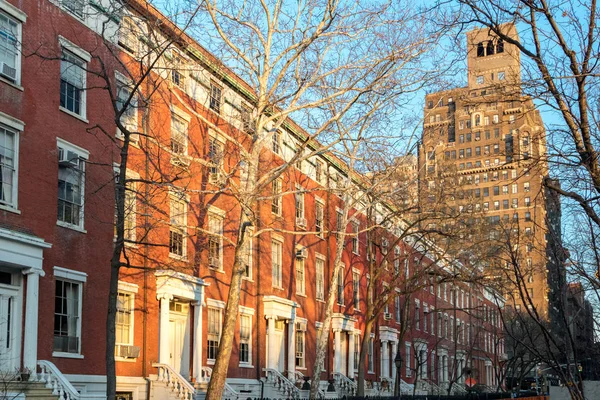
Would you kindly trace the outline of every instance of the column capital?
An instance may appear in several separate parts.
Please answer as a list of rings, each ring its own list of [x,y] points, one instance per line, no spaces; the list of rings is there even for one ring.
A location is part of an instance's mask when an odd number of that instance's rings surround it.
[[[164,293],[159,293],[161,294],[157,294],[157,300],[166,300],[170,301],[173,300],[174,296],[172,294]]]
[[[191,301],[190,304],[195,307],[200,307],[202,306],[202,302],[200,301]]]
[[[342,331],[342,329],[338,328],[334,328],[331,330],[335,333],[341,333]]]
[[[39,275],[40,277],[44,277],[45,276],[45,272],[43,269],[31,268],[26,268],[28,269],[23,269],[22,272],[23,275],[34,275],[32,274]]]
[[[275,319],[278,318],[274,315],[266,315],[263,317],[267,320],[271,319]]]

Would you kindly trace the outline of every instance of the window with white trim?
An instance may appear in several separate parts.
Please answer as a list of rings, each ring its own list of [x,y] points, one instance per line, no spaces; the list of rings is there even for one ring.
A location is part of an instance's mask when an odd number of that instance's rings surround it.
[[[337,288],[337,304],[340,305],[344,305],[344,270],[343,266],[339,266],[338,273],[336,278]]]
[[[17,208],[18,182],[17,184],[18,174],[18,150],[19,136],[17,131],[0,124],[0,204],[12,208]]]
[[[0,11],[0,76],[16,84],[20,84],[21,76],[21,53],[22,31],[22,21],[14,18],[7,13]],[[11,6],[0,5],[2,8]]]
[[[298,223],[303,221],[298,221],[299,220],[304,220],[305,216],[305,209],[304,192],[302,187],[298,186],[296,187],[295,200],[295,210],[296,220],[297,218],[297,224],[302,225],[304,225],[303,224]]]
[[[187,203],[185,195],[181,192],[172,191],[169,195],[170,215],[169,246],[169,251],[171,255],[181,257],[186,257],[187,217]]]
[[[216,183],[220,182],[220,178],[223,168],[224,144],[214,137],[209,137],[209,151],[208,156],[209,160],[209,182]]]
[[[251,326],[252,319],[251,315],[245,314],[240,314],[240,339],[239,360],[240,364],[251,364],[251,340],[252,324]]]
[[[295,260],[296,274],[295,273],[296,293],[298,295],[305,295],[306,290],[305,281],[305,258],[298,258],[298,256]]]
[[[405,376],[408,377],[412,376],[411,361],[412,360],[411,355],[411,344],[409,343],[405,343]]]
[[[188,123],[185,119],[178,115],[172,112],[171,119],[171,128],[170,149],[174,156],[186,156],[188,147]],[[212,162],[212,156],[211,159]]]
[[[353,271],[352,276],[353,274],[353,301],[355,311],[360,309],[360,273],[356,271]]]
[[[399,274],[400,270],[400,256],[401,252],[400,247],[396,246],[394,249],[394,270],[395,274]]]
[[[252,268],[253,264],[253,232],[250,228],[246,230],[247,241],[242,249],[242,261],[244,264],[244,268],[243,279],[252,280],[253,274]]]
[[[139,50],[139,39],[138,41],[139,30],[136,24],[133,16],[125,15],[120,18],[119,29],[118,44],[125,49],[134,55],[137,55]]]
[[[368,372],[370,373],[374,373],[374,338],[370,336],[368,343],[367,355],[368,363]]]
[[[61,57],[60,80],[60,107],[68,111],[85,118],[86,113],[85,104],[86,90],[85,92],[86,82],[86,62],[75,54],[63,48]]]
[[[222,93],[222,87],[218,85],[214,81],[210,81],[210,89],[209,108],[218,113],[222,112],[221,111]]]
[[[353,364],[354,371],[358,371],[360,363],[360,335],[356,333],[354,341],[354,350],[353,348],[354,356],[354,366]]]
[[[272,193],[271,210],[273,214],[277,215],[281,215],[282,209],[282,199],[281,195],[282,189],[282,179],[276,179],[272,181]]]
[[[57,221],[61,225],[83,229],[84,221],[84,197],[85,175],[85,162],[89,156],[88,152],[64,141],[59,139],[57,144],[58,150],[58,212]]]
[[[352,225],[352,234],[353,232],[352,241],[352,250],[354,254],[359,254],[359,223],[357,222],[353,222]]]
[[[207,361],[215,363],[214,362],[217,356],[222,327],[222,312],[221,308],[213,307],[209,306],[207,309],[208,315],[207,343]]]
[[[124,77],[119,74],[116,78],[116,108],[121,112],[120,121],[123,126],[130,134],[130,141],[134,143],[138,143],[139,135],[135,133],[138,128],[138,98],[136,94],[132,95],[132,84]],[[124,136],[122,131],[118,128],[117,135],[121,140]]]
[[[323,238],[324,226],[324,208],[323,204],[319,201],[315,201],[315,229],[319,238]]]
[[[133,293],[117,292],[116,326],[115,341],[116,345],[129,345],[133,344],[133,335],[132,337],[133,329]]]
[[[315,263],[316,261],[316,300],[324,300],[324,267],[325,261],[322,257],[317,257]]]
[[[54,341],[53,346],[54,356],[60,356],[60,353],[81,354],[81,325],[82,303],[82,294],[83,284],[87,279],[87,274],[59,267],[54,267],[54,275],[56,279],[55,291],[54,330]]]
[[[297,328],[295,336],[296,344],[295,352],[296,350],[295,359],[295,366],[298,368],[305,368],[305,331]]]
[[[395,318],[398,323],[401,321],[401,302],[400,295],[396,293],[394,301]]]
[[[279,131],[275,130],[272,135],[272,149],[273,153],[278,154],[282,153],[281,152],[281,135]]]
[[[209,211],[208,218],[208,262],[209,268],[215,269],[221,271],[223,270],[223,215]]]
[[[272,286],[278,288],[282,288],[282,247],[283,245],[281,241],[273,240],[272,243]]]
[[[85,15],[86,0],[61,0],[60,3],[61,7],[66,10],[80,19],[84,19]]]

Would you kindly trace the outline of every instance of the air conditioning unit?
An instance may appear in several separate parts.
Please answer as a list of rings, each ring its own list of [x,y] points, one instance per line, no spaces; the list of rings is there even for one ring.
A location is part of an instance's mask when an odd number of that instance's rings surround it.
[[[307,258],[308,256],[308,251],[306,248],[296,249],[296,258]]]
[[[209,256],[209,260],[208,261],[209,267],[214,268],[220,268],[220,259],[219,257]]]
[[[16,69],[3,62],[1,63],[0,64],[0,75],[12,81],[16,81],[17,72]]]
[[[307,329],[307,323],[305,322],[296,322],[296,330],[299,331],[306,331]]]
[[[459,158],[462,159],[464,158],[464,155],[459,155]]]
[[[480,141],[480,137],[475,137],[475,141]]]
[[[384,320],[391,320],[392,318],[392,314],[388,312],[387,312],[385,313],[384,314]]]
[[[117,356],[124,358],[138,358],[140,353],[140,347],[138,346],[126,345],[118,345]]]
[[[190,161],[187,156],[179,154],[173,154],[171,161],[172,164],[183,168],[187,168],[189,166],[190,162]]]
[[[69,167],[78,167],[79,165],[79,156],[77,153],[61,148],[59,148],[58,160],[60,166]]]
[[[305,227],[307,226],[307,222],[306,218],[301,217],[297,217],[296,220],[296,225],[300,227]]]

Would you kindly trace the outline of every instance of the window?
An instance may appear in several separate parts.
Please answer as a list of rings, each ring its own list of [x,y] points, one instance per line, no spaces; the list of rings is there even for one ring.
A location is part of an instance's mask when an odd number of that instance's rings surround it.
[[[479,84],[479,85],[484,83],[484,77],[480,75],[476,77],[476,83]]]
[[[295,366],[298,368],[305,368],[305,332],[302,330],[296,330],[295,341],[296,339],[296,345]]]
[[[529,222],[530,220],[531,222],[531,213],[529,212],[525,212],[525,221]]]
[[[182,57],[174,51],[172,51],[172,58],[170,75],[170,79],[172,83],[182,89],[186,88],[185,87],[185,75],[181,71],[184,61]]]
[[[176,155],[187,155],[187,134],[188,124],[186,120],[177,115],[173,113],[171,120],[171,145],[170,143],[171,151]],[[216,155],[218,151],[216,148],[212,148],[215,153],[210,153],[215,155],[215,160],[217,159]],[[213,161],[213,157],[211,155],[211,161]]]
[[[353,297],[354,309],[359,311],[360,307],[360,276],[359,272],[353,271]]]
[[[208,313],[207,345],[207,361],[214,363],[217,356],[222,326],[222,316],[221,309],[219,308],[209,306],[207,311]]]
[[[119,30],[118,44],[129,52],[135,55],[138,53],[139,47],[139,42],[137,38],[138,34],[138,29],[132,16],[125,15],[120,19]]]
[[[13,208],[17,208],[17,201],[18,187],[17,183],[18,147],[18,132],[0,124],[0,204]]]
[[[85,118],[85,106],[86,64],[84,60],[67,50],[63,50],[61,58],[60,87],[60,107],[68,111]]]
[[[315,165],[315,178],[317,182],[322,183],[324,178],[323,168],[323,164],[321,161],[317,161]]]
[[[185,240],[187,221],[187,205],[185,195],[180,192],[172,192],[170,195],[170,228],[169,251],[171,255],[182,257],[186,257],[186,238]]]
[[[240,317],[240,338],[239,361],[240,363],[249,364],[251,363],[251,353],[250,349],[251,343],[251,315],[242,314]]]
[[[518,193],[518,185],[519,184],[515,183],[513,184],[512,185],[512,194],[514,194]]]
[[[428,332],[428,325],[427,316],[429,309],[428,311],[428,306],[425,304],[424,303],[423,310],[423,330],[424,332]]]
[[[82,287],[88,276],[84,273],[59,267],[54,267],[54,274],[56,279],[55,294],[54,329],[54,345],[53,343],[54,356],[60,356],[60,353],[80,353],[81,329],[82,297]]]
[[[497,73],[498,80],[505,80],[505,72],[503,71],[501,71]],[[498,52],[500,52],[499,50]]]
[[[84,221],[84,195],[85,173],[85,162],[88,157],[88,152],[72,145],[59,139],[58,142],[58,157],[59,161],[58,176],[58,224],[65,226],[83,229]]]
[[[338,233],[338,237],[341,237],[341,235],[345,230],[343,226],[343,212],[338,210],[336,213],[336,229]]]
[[[63,8],[76,16],[81,19],[85,18],[84,17],[85,3],[87,2],[84,0],[61,0],[60,3]]]
[[[299,225],[304,226],[307,224],[303,221],[305,216],[304,201],[304,193],[301,187],[297,186],[295,196],[295,213],[297,221],[296,224]]]
[[[353,348],[354,356],[354,363],[353,367],[356,372],[359,368],[360,360],[360,336],[356,334],[354,342],[354,350]]]
[[[208,239],[208,263],[209,267],[220,271],[223,270],[223,253],[222,255],[223,247],[223,222],[224,216],[222,212],[216,210],[212,212],[209,211],[208,218],[208,232],[209,230]]]
[[[245,265],[244,264],[244,269],[243,278],[251,280],[253,275],[252,273],[253,255],[253,233],[251,229],[247,229],[245,234],[247,237],[246,242],[242,249],[242,261]]]
[[[132,245],[136,240],[137,216],[136,212],[137,208],[137,197],[136,186],[135,182],[128,182],[125,189],[124,200],[124,240]]]
[[[529,182],[525,182],[524,185],[524,192],[529,192],[530,190],[530,184]]]
[[[21,66],[21,45],[22,27],[21,23],[25,21],[21,19],[17,20],[5,13],[0,12],[0,75],[4,78],[16,84],[20,84]],[[3,9],[6,5],[0,5]]]
[[[223,144],[218,139],[214,137],[210,137],[209,140],[209,180],[211,182],[219,182],[222,169],[223,169],[223,158],[224,148]]]
[[[435,335],[435,314],[433,306],[432,308],[431,306],[429,314],[430,316],[430,333],[431,335]]]
[[[394,249],[394,273],[397,274],[400,272],[400,247],[396,246]]]
[[[352,223],[352,230],[353,234],[352,239],[352,250],[354,254],[359,254],[359,236],[358,238],[359,232],[359,224],[355,222],[356,223]]]
[[[116,345],[133,345],[133,299],[134,295],[131,293],[118,292],[117,296],[117,300],[115,341]]]
[[[513,208],[517,208],[518,206],[518,199],[512,199],[512,206]]]
[[[282,202],[281,196],[282,186],[282,179],[276,179],[272,181],[272,213],[277,215],[281,215],[282,207],[281,208]]]
[[[396,322],[400,323],[401,319],[401,307],[400,296],[398,295],[396,295],[394,299],[394,306],[395,316]]]
[[[404,360],[405,364],[405,376],[409,378],[412,374],[411,365],[411,344],[409,343],[405,343],[405,356]]]
[[[281,148],[281,139],[280,132],[276,130],[276,131],[273,132],[272,139],[272,149],[273,153],[278,154],[280,154]]]
[[[420,330],[420,304],[417,299],[415,303],[415,315],[414,313],[415,328],[416,330]]]
[[[272,287],[282,288],[282,242],[273,240],[272,243]]]
[[[116,98],[116,108],[121,112],[120,121],[123,126],[130,134],[130,140],[135,143],[138,141],[138,135],[134,133],[138,130],[137,121],[138,117],[137,113],[138,99],[136,95],[132,95],[132,89],[129,84],[127,79],[123,76],[118,75],[116,81],[117,89]],[[123,134],[119,129],[117,133],[119,138],[123,138]]]
[[[367,355],[368,363],[368,372],[370,373],[374,373],[374,338],[370,336],[368,343]]]
[[[324,300],[324,267],[325,261],[323,258],[317,257],[316,260],[316,300]]]
[[[315,206],[315,227],[317,234],[318,237],[323,238],[323,234],[324,214],[324,209],[323,204],[318,201],[316,201]]]
[[[295,282],[296,284],[296,295],[305,295],[306,290],[305,289],[305,258],[296,258],[295,262],[296,268]]]
[[[525,200],[525,206],[529,207],[531,205],[531,201],[530,197],[525,197],[524,202]]]
[[[338,269],[337,280],[336,278],[337,284],[337,304],[340,305],[344,305],[344,269],[341,265]]]
[[[210,86],[210,95],[209,108],[218,113],[222,112],[221,111],[222,88],[218,85],[215,82],[211,81]]]

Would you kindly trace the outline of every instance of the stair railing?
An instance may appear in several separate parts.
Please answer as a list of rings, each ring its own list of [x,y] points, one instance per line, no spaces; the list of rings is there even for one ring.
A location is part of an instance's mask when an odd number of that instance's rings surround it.
[[[357,391],[357,386],[356,382],[352,380],[345,375],[338,372],[334,372],[333,376],[336,384],[339,388],[349,394],[354,395]]]
[[[177,397],[187,400],[192,400],[195,393],[195,388],[181,375],[170,366],[166,364],[158,363],[153,363],[151,366],[158,369],[158,381],[164,383],[175,392]]]
[[[294,382],[291,381],[278,371],[274,369],[270,368],[264,368],[263,371],[265,371],[267,383],[271,383],[280,391],[286,396],[296,399],[300,398],[300,389],[298,389]]]
[[[225,383],[223,395],[223,399],[230,400],[238,400],[240,393],[236,391],[227,383]],[[201,367],[201,375],[200,382],[205,383],[209,383],[212,376],[212,368],[205,366]]]
[[[45,384],[46,388],[51,389],[53,395],[57,396],[61,400],[76,400],[80,399],[80,394],[52,362],[45,360],[38,360],[37,364],[40,370],[36,377],[36,380]]]

